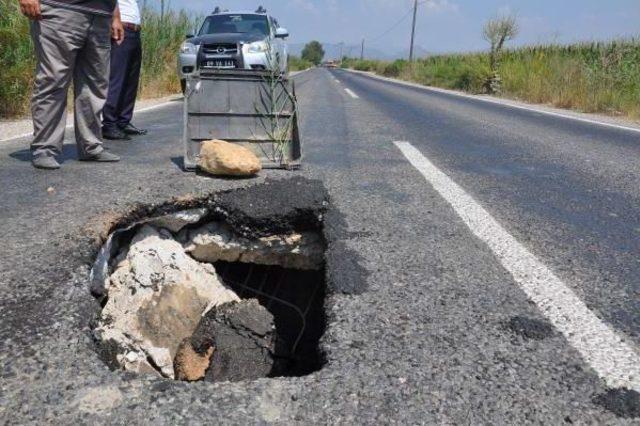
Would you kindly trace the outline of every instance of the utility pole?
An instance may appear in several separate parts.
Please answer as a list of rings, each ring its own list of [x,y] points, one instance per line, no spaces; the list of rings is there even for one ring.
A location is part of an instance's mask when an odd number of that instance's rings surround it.
[[[364,58],[365,39],[362,39],[361,50],[360,60],[363,60]]]
[[[341,67],[343,63],[343,54],[344,42],[341,42],[340,45],[340,54],[339,63]]]
[[[416,21],[418,5],[418,0],[414,0],[413,20],[411,36],[411,40],[409,58],[409,62],[413,62],[414,52],[415,31],[416,27]]]

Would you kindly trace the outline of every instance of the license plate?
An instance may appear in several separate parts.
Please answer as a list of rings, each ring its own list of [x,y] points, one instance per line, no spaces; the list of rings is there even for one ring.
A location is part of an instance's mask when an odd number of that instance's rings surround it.
[[[235,68],[235,62],[232,60],[208,60],[204,62],[204,66],[210,68]]]

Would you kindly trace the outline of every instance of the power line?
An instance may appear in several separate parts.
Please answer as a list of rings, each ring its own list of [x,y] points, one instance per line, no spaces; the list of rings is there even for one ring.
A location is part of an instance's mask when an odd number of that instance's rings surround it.
[[[401,24],[410,16],[411,16],[414,10],[414,6],[410,7],[404,15],[395,23],[389,28],[381,34],[374,38],[366,38],[370,42],[374,42],[379,40],[395,29]],[[419,6],[429,2],[429,0],[422,0],[417,3],[417,6]]]

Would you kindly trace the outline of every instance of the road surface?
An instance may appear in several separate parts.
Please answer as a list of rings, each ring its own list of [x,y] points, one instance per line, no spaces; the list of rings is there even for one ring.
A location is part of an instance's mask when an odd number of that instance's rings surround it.
[[[0,248],[0,375],[0,417],[5,422],[153,422],[162,424],[192,422],[408,423],[469,424],[579,423],[622,424],[635,420],[622,417],[640,409],[634,392],[610,393],[628,404],[626,409],[601,403],[606,392],[624,387],[639,390],[640,300],[640,132],[614,128],[404,86],[345,71],[316,69],[296,76],[306,166],[298,174],[323,181],[333,206],[349,227],[341,243],[366,272],[365,291],[329,295],[327,331],[322,342],[329,363],[318,373],[302,378],[268,379],[246,384],[183,384],[110,372],[94,352],[88,329],[97,306],[87,291],[88,266],[95,252],[88,228],[139,203],[157,204],[185,194],[204,194],[292,176],[290,172],[268,171],[255,181],[214,180],[180,171],[181,104],[177,102],[137,115],[137,126],[150,128],[150,134],[133,142],[108,143],[109,148],[125,158],[120,164],[98,165],[76,162],[72,144],[65,147],[66,162],[58,173],[44,173],[30,168],[26,139],[0,144],[0,230],[4,240]],[[354,273],[344,266],[335,273]]]

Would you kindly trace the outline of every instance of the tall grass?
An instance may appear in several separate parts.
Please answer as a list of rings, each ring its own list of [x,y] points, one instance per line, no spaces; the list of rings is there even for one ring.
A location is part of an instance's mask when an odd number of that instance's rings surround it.
[[[29,34],[29,21],[20,14],[18,2],[14,0],[0,0],[0,118],[10,116],[19,115],[27,113],[32,83],[32,75],[35,64],[33,53],[33,48]]]
[[[628,39],[607,42],[566,45],[541,45],[507,50],[503,53],[499,70],[503,85],[502,96],[535,103],[540,103],[587,112],[594,112],[640,119],[640,39]],[[343,66],[416,82],[421,84],[465,91],[473,93],[484,93],[486,80],[490,77],[489,55],[484,53],[471,53],[433,56],[416,61],[413,65],[401,60],[395,62],[347,60]]]
[[[4,118],[27,115],[29,108],[29,101],[31,93],[35,63],[33,52],[33,47],[29,33],[29,21],[21,15],[17,0],[0,0],[0,118]],[[166,11],[160,13],[148,8],[143,11],[143,60],[140,92],[143,97],[156,97],[180,92],[180,86],[176,71],[176,59],[178,50],[186,34],[194,29],[197,19],[182,11]]]
[[[313,66],[313,64],[309,61],[290,54],[288,63],[290,72],[291,71],[302,71],[307,69]]]

